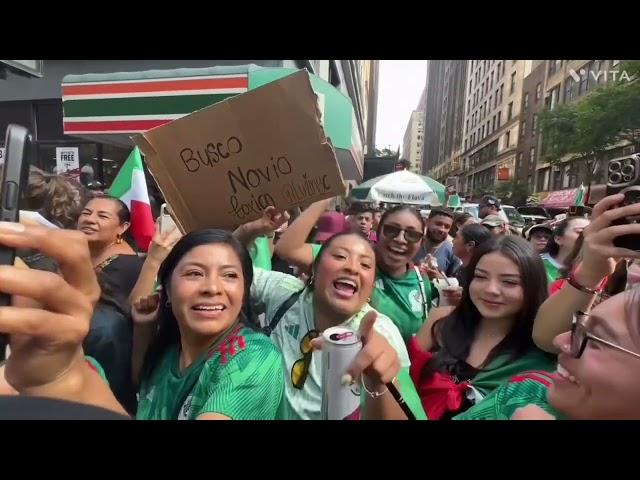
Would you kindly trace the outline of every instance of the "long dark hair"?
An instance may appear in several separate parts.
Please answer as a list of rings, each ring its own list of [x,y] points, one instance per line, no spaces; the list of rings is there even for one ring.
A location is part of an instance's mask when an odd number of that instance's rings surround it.
[[[470,213],[466,212],[458,212],[454,214],[454,220],[451,228],[449,234],[451,237],[455,237],[458,231],[462,226],[466,222],[474,217]]]
[[[177,320],[174,315],[171,305],[167,303],[168,298],[167,293],[172,274],[181,259],[194,248],[203,245],[219,244],[231,247],[240,260],[244,279],[244,294],[240,319],[245,325],[253,327],[250,303],[250,289],[253,278],[253,268],[251,259],[245,247],[227,231],[215,229],[207,229],[188,233],[174,247],[161,265],[158,276],[161,284],[160,301],[158,316],[159,324],[157,333],[145,357],[142,372],[142,379],[149,378],[160,359],[169,347],[180,343],[180,335]]]
[[[558,256],[560,247],[556,242],[554,237],[562,237],[565,233],[571,222],[577,219],[584,218],[582,217],[575,216],[571,217],[567,217],[556,225],[553,230],[552,235],[549,239],[544,253],[549,253],[551,257],[555,258]]]
[[[434,324],[432,328],[432,336],[436,352],[428,365],[428,371],[447,371],[455,375],[465,364],[475,337],[482,316],[470,298],[469,288],[477,265],[483,256],[492,253],[501,253],[517,265],[521,276],[521,282],[526,291],[523,297],[524,304],[518,313],[509,333],[492,350],[487,357],[486,364],[501,354],[510,354],[512,359],[518,358],[533,346],[532,329],[535,316],[540,306],[548,297],[546,274],[541,258],[525,240],[515,236],[498,236],[485,241],[475,249],[471,260],[467,268],[467,280],[461,301],[451,315]]]

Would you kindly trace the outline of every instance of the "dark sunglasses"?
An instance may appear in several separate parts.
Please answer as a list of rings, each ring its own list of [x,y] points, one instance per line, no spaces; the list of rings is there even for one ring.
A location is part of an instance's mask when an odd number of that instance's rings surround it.
[[[401,232],[404,233],[404,237],[408,243],[416,243],[420,242],[423,238],[423,233],[415,230],[404,229],[391,225],[383,225],[382,230],[383,235],[389,239],[394,239],[398,237]]]

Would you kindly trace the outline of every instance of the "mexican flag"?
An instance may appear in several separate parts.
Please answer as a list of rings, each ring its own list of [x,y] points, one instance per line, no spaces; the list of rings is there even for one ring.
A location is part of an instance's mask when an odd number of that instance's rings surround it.
[[[131,230],[134,240],[143,251],[147,251],[154,233],[154,224],[143,166],[143,161],[139,150],[136,146],[130,154],[118,173],[108,192],[112,196],[118,198],[127,205],[131,213]]]
[[[578,192],[575,201],[575,206],[584,206],[584,199],[585,189],[583,184],[581,184],[578,190]]]

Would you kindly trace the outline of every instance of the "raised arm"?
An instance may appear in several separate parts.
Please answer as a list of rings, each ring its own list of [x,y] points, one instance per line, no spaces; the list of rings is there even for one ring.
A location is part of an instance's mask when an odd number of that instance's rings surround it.
[[[573,278],[557,293],[547,299],[540,307],[534,322],[533,339],[538,347],[548,352],[556,353],[557,349],[552,344],[554,337],[570,329],[575,311],[588,311],[598,296],[594,292],[598,290],[603,280],[614,272],[617,260],[624,258],[640,258],[640,252],[614,246],[614,239],[619,236],[630,234],[640,235],[640,224],[628,224],[612,226],[613,221],[640,214],[640,203],[620,208],[615,208],[625,197],[620,194],[604,198],[593,209],[592,222],[583,232],[584,237],[582,257],[583,259],[573,274]]]
[[[129,304],[131,305],[140,298],[145,297],[153,293],[156,282],[157,276],[160,266],[171,250],[180,239],[183,236],[177,228],[163,234],[160,233],[159,223],[157,221],[154,235],[146,258],[141,270],[137,281],[129,296]]]
[[[305,243],[307,238],[323,213],[326,211],[330,204],[331,200],[327,199],[313,203],[292,223],[282,235],[275,247],[275,254],[287,262],[301,269],[306,271],[310,269],[314,261],[313,254],[313,250],[311,244]]]

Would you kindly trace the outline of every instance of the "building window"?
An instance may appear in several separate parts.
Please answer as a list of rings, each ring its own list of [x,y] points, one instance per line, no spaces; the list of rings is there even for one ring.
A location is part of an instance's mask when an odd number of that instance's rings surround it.
[[[529,103],[529,94],[527,91],[524,96],[524,108],[525,110],[528,109]]]
[[[586,93],[588,89],[588,79],[590,75],[590,68],[587,68],[587,72],[583,75],[581,75],[581,78],[577,90],[576,98]]]
[[[507,131],[505,134],[505,149],[509,148],[510,144],[510,131]]]
[[[498,62],[497,67],[497,71],[498,75],[501,75],[501,72],[502,62]]]
[[[510,102],[508,106],[507,117],[507,121],[509,121],[512,119],[513,113],[513,102]]]
[[[537,103],[540,99],[542,95],[542,84],[540,83],[538,83],[536,87],[536,93],[535,100]]]
[[[518,158],[516,166],[516,170],[519,171],[521,166],[522,166],[523,154],[524,153],[520,152],[518,154]]]
[[[521,123],[521,131],[520,133],[521,137],[524,137],[526,132],[526,119],[523,119]]]
[[[550,110],[554,109],[556,105],[558,105],[560,97],[560,85],[558,85],[558,86],[551,90],[550,99]]]
[[[514,72],[511,74],[510,93],[511,94],[513,94],[515,90],[515,84],[516,72]]]
[[[499,103],[502,103],[503,99],[504,84],[501,84],[500,87]]]
[[[499,129],[501,125],[501,111],[498,111],[497,118],[497,128]]]
[[[535,157],[536,151],[535,147],[531,147],[530,149],[529,156],[529,165],[533,165],[535,162]]]
[[[496,129],[496,123],[497,117],[498,116],[494,115],[492,121],[492,134]]]
[[[532,130],[531,135],[534,136],[536,135],[537,130],[538,114],[533,114],[532,125]]]
[[[564,99],[565,103],[568,102],[572,101],[575,97],[575,93],[576,89],[575,86],[575,82],[572,77],[570,77],[566,79],[565,84],[565,90]]]
[[[562,64],[562,60],[550,60],[549,63],[549,76],[550,76],[560,71]]]

